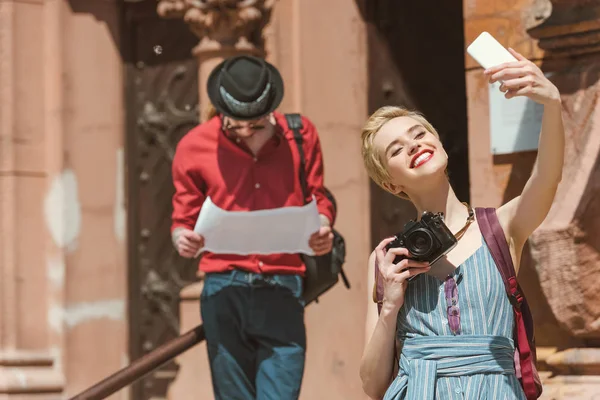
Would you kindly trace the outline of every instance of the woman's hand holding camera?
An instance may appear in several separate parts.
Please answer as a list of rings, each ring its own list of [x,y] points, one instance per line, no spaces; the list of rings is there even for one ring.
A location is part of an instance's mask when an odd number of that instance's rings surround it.
[[[383,298],[383,308],[387,307],[397,311],[403,305],[406,288],[408,284],[407,278],[421,274],[430,270],[430,266],[428,262],[420,262],[410,259],[411,255],[407,249],[399,247],[390,248],[387,252],[385,248],[395,238],[386,238],[375,248],[376,262],[375,268],[378,268],[383,280],[383,287],[384,291]],[[394,264],[394,259],[398,256],[407,257]]]

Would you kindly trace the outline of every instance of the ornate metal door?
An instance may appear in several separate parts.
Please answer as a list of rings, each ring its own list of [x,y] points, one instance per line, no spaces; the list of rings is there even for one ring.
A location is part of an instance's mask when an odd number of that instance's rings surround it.
[[[355,0],[368,22],[369,76],[369,112],[385,105],[400,105],[421,111],[439,132],[450,159],[449,172],[454,189],[461,200],[469,201],[469,181],[466,102],[464,67],[462,7],[455,2],[434,2],[424,1],[402,2],[394,0]],[[416,216],[412,204],[389,194],[372,183],[371,192],[372,205],[371,212],[373,245],[398,231],[408,219]]]
[[[129,282],[130,360],[137,359],[179,334],[179,293],[182,287],[195,279],[196,261],[186,262],[175,253],[170,239],[171,199],[174,191],[171,176],[171,164],[178,140],[198,123],[197,61],[192,55],[192,49],[198,40],[182,20],[167,20],[159,18],[155,10],[157,2],[128,0],[124,5],[123,41],[122,45],[126,71],[127,123],[128,200]],[[168,386],[174,379],[178,369],[175,362],[171,362],[141,380],[132,387],[132,398],[137,400],[166,398]]]

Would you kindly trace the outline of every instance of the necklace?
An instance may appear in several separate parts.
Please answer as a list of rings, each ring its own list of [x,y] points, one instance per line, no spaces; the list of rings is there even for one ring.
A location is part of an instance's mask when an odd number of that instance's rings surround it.
[[[466,232],[471,223],[474,221],[474,213],[472,207],[466,202],[461,202],[467,207],[469,214],[465,224],[455,235],[456,239],[459,240]]]

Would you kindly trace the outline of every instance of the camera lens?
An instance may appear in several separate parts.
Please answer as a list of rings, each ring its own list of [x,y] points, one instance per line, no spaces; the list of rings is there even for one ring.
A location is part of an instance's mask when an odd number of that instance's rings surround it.
[[[419,229],[412,232],[406,239],[407,245],[407,249],[415,256],[424,256],[431,252],[433,245],[433,239],[430,233],[424,230]]]

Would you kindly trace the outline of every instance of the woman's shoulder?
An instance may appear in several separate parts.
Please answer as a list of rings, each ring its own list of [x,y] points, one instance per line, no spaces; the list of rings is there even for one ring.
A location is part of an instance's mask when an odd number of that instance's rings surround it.
[[[516,209],[520,196],[518,196],[497,208],[497,213],[499,221],[503,225],[509,222],[512,217],[514,216]]]
[[[520,263],[520,255],[526,238],[519,238],[518,235],[515,235],[514,230],[511,226],[514,220],[520,196],[517,196],[511,200],[496,209],[496,213],[501,227],[510,250],[513,263],[516,271],[518,272]]]

